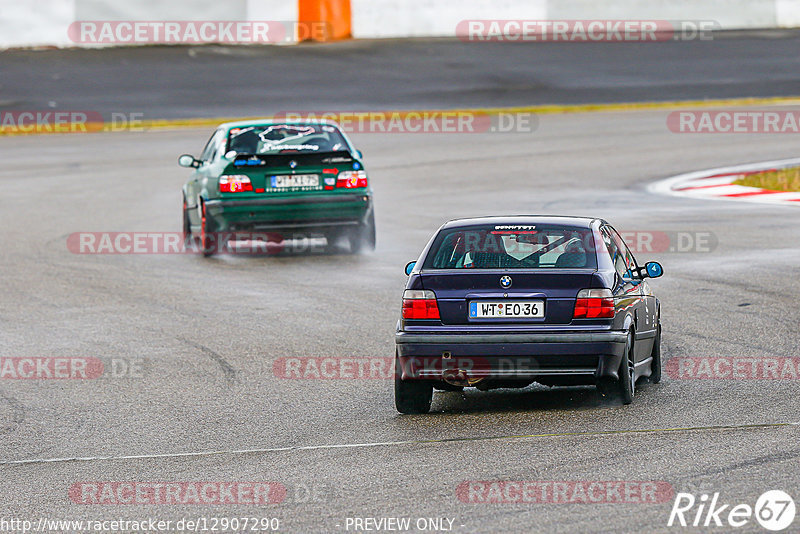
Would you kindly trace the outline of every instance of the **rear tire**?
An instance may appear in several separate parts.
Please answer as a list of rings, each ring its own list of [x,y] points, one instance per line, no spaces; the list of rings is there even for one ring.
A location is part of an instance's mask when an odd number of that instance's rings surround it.
[[[635,393],[635,383],[634,378],[635,370],[633,344],[633,331],[630,330],[626,343],[625,353],[620,364],[618,385],[619,389],[619,393],[623,404],[627,405],[632,403]]]
[[[424,414],[429,413],[432,404],[433,386],[430,381],[420,380],[400,380],[402,376],[398,357],[395,357],[395,375],[394,379],[395,399],[395,403],[397,411],[404,414]]]
[[[328,254],[332,254],[340,251],[339,241],[342,237],[342,231],[334,230],[325,234],[326,244],[324,252]]]
[[[351,232],[348,236],[352,253],[355,254],[374,251],[376,246],[376,229],[374,217],[374,212],[371,212],[366,223],[359,225],[357,230]]]
[[[183,239],[185,247],[191,247],[193,238],[191,232],[191,228],[190,221],[187,208],[187,203],[185,197],[183,199]]]
[[[204,257],[209,257],[215,254],[215,244],[209,230],[209,223],[207,219],[205,206],[203,202],[201,205],[201,222],[200,245]]]
[[[662,369],[661,340],[661,326],[659,322],[657,328],[657,332],[651,355],[652,359],[651,364],[651,375],[649,378],[649,382],[656,384],[660,383],[662,376]]]

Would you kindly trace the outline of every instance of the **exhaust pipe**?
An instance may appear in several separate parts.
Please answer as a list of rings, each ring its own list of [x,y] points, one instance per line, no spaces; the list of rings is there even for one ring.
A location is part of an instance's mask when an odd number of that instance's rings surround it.
[[[467,371],[462,369],[445,369],[442,374],[443,381],[451,385],[461,387],[470,387],[475,386],[483,381],[486,377],[470,377]]]
[[[466,371],[462,369],[447,369],[443,371],[443,380],[450,385],[462,387],[466,387],[470,385],[470,381],[468,375]]]
[[[462,387],[468,387],[473,386],[483,381],[485,377],[474,378],[470,378],[468,371],[460,368],[451,368],[444,362],[443,367],[442,378],[444,382],[453,386]],[[445,361],[452,361],[452,354],[449,350],[442,353],[442,359]]]

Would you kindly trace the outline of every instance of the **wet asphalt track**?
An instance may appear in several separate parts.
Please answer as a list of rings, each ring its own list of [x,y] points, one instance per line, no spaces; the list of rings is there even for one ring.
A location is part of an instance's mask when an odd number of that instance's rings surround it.
[[[662,262],[667,275],[651,283],[662,302],[665,358],[693,356],[798,356],[798,208],[653,196],[644,189],[654,179],[696,169],[797,156],[795,136],[679,136],[666,130],[666,111],[544,115],[536,132],[528,134],[442,135],[355,134],[353,138],[365,154],[376,197],[378,248],[374,254],[204,258],[186,255],[96,256],[71,254],[65,244],[68,234],[81,231],[180,231],[180,187],[187,173],[174,164],[177,154],[199,151],[209,134],[204,130],[3,138],[0,206],[2,294],[0,341],[3,356],[87,356],[141,363],[141,377],[80,381],[0,380],[0,461],[31,461],[0,465],[0,515],[32,519],[179,518],[206,516],[275,516],[287,532],[343,532],[347,516],[449,517],[458,532],[518,531],[599,532],[665,531],[671,504],[493,505],[459,503],[455,490],[464,480],[663,480],[678,490],[721,492],[726,503],[753,502],[764,490],[782,489],[800,498],[800,427],[771,425],[799,422],[797,380],[678,380],[667,376],[661,384],[641,386],[631,407],[605,401],[591,387],[435,394],[431,416],[399,416],[394,409],[390,380],[282,380],[273,375],[273,363],[282,356],[391,357],[405,262],[415,258],[434,229],[448,218],[495,213],[554,213],[600,215],[624,230],[712,232],[719,244],[712,252],[638,254]],[[280,481],[290,490],[286,502],[276,506],[99,506],[71,504],[67,491],[80,481],[263,481]],[[38,461],[74,457],[96,458],[83,461]],[[301,495],[308,486],[317,492],[311,500]],[[695,430],[638,432],[691,427]]]
[[[58,109],[96,111],[109,118],[112,113],[142,113],[145,119],[162,118],[255,116],[287,111],[419,109],[611,102],[689,100],[796,95],[800,86],[800,30],[718,32],[713,40],[652,43],[465,43],[452,39],[352,41],[323,45],[229,47],[223,46],[163,47],[44,51],[17,50],[0,52],[0,110]]]

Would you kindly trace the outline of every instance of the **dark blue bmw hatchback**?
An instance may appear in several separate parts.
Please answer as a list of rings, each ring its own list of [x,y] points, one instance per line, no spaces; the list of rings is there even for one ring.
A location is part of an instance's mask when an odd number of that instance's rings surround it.
[[[523,387],[535,382],[547,385],[597,385],[605,393],[618,394],[626,405],[633,401],[637,379],[661,380],[660,327],[660,304],[645,279],[661,276],[663,268],[654,261],[640,267],[618,232],[603,219],[548,216],[511,216],[453,220],[440,227],[417,260],[405,267],[409,278],[403,297],[402,312],[396,335],[395,400],[400,413],[427,413],[431,406],[433,389],[456,391],[470,386],[481,389]]]

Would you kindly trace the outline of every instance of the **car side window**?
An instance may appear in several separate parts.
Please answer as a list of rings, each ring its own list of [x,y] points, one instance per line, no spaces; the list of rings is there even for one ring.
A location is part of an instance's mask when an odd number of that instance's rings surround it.
[[[613,237],[611,232],[606,226],[601,229],[601,235],[610,255],[616,271],[621,277],[625,277],[628,269],[625,263],[624,255],[620,249],[617,242]]]
[[[222,130],[218,130],[215,137],[212,141],[213,145],[212,151],[209,158],[209,161],[214,161],[224,151],[224,147],[226,139],[225,132]]]
[[[222,130],[217,130],[211,137],[207,143],[201,154],[199,159],[204,162],[208,162],[212,160],[216,153],[219,143],[218,143],[221,131]]]
[[[632,253],[627,245],[615,229],[609,227],[613,239],[622,253],[623,255],[626,271],[630,271],[631,275],[626,273],[626,278],[638,278],[634,273],[638,273],[638,266]]]
[[[207,161],[209,155],[212,149],[214,140],[216,135],[216,131],[208,141],[202,151],[199,157],[200,161]]]

